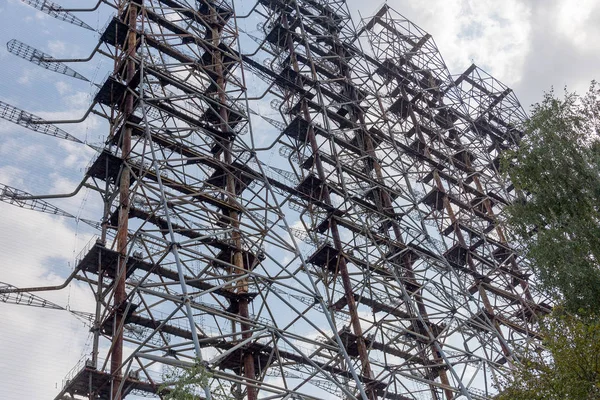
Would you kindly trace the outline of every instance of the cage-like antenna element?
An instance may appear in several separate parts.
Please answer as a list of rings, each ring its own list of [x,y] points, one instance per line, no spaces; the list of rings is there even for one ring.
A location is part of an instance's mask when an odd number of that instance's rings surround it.
[[[74,25],[79,26],[92,31],[96,31],[92,27],[87,24],[69,12],[64,10],[61,6],[57,4],[47,0],[21,0],[22,2],[27,4],[57,19],[68,22]]]
[[[0,183],[0,201],[15,205],[19,207],[41,212],[65,217],[74,218],[73,215],[41,199],[35,199],[31,200],[23,198],[32,196],[30,194],[19,189]]]
[[[24,291],[28,289],[21,289],[4,282],[0,282],[0,302],[4,303],[49,309],[66,311],[83,321],[89,325],[93,319],[93,314],[85,312],[73,310],[68,307],[64,307],[32,293]]]
[[[61,209],[44,200],[31,195],[31,194],[24,191],[2,183],[0,183],[0,202],[2,202],[22,208],[58,216],[76,219],[96,229],[100,229],[101,223],[80,218]]]
[[[22,293],[16,292],[17,288],[14,286],[0,281],[0,302],[7,303],[32,306],[33,307],[46,308],[58,310],[64,310],[65,308],[34,294],[28,293]]]
[[[0,101],[0,118],[1,118],[27,128],[33,131],[47,135],[83,144],[84,142],[65,131],[51,124],[44,123],[43,119],[35,115],[4,102]]]
[[[11,39],[7,44],[7,50],[11,53],[32,63],[48,70],[55,72],[81,80],[89,82],[87,78],[61,62],[52,61],[52,56],[15,39]]]

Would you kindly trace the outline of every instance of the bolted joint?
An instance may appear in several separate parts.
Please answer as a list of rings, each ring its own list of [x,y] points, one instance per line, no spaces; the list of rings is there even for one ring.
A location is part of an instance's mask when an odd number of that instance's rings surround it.
[[[171,251],[175,248],[177,249],[181,249],[182,248],[181,243],[177,242],[170,242],[168,245],[168,250]]]

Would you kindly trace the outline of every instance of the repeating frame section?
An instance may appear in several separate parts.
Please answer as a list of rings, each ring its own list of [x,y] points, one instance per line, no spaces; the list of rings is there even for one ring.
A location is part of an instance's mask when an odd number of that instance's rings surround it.
[[[99,86],[89,112],[104,117],[110,126],[105,143],[87,170],[82,184],[99,193],[104,209],[97,237],[81,252],[72,278],[87,282],[98,303],[92,324],[94,339],[89,360],[73,369],[57,398],[121,399],[127,396],[164,396],[172,387],[164,371],[201,364],[208,377],[196,394],[205,399],[427,399],[491,399],[496,383],[509,372],[521,348],[540,345],[536,319],[551,310],[548,299],[538,292],[528,264],[502,225],[502,208],[519,198],[514,188],[498,170],[501,151],[518,145],[526,116],[511,90],[474,65],[458,76],[451,76],[431,36],[387,6],[355,26],[343,0],[259,0],[245,16],[236,15],[237,1],[182,0],[121,0],[112,4],[116,13],[102,31],[95,52],[114,60],[114,70]],[[52,71],[87,80],[61,61],[18,41],[10,41],[15,54]],[[72,140],[55,124],[0,102],[4,118],[34,130]],[[70,214],[14,188],[6,187],[0,199],[21,207]],[[66,9],[52,5],[52,13],[84,25]],[[3,299],[24,290],[8,285],[0,289]]]

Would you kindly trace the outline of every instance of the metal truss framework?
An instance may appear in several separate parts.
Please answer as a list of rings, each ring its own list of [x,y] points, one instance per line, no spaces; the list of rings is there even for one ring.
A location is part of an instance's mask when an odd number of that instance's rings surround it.
[[[105,145],[87,171],[82,185],[97,189],[105,206],[98,237],[79,255],[73,278],[88,282],[98,303],[92,326],[94,341],[90,359],[75,369],[56,398],[121,399],[128,395],[159,396],[169,390],[161,372],[165,367],[185,368],[201,360],[211,377],[197,398],[270,399],[429,399],[490,399],[498,379],[509,373],[516,352],[539,339],[535,320],[551,308],[532,282],[531,271],[502,227],[502,208],[517,198],[514,188],[498,171],[499,153],[518,144],[525,115],[512,91],[474,65],[458,76],[450,76],[431,36],[386,6],[356,27],[343,0],[260,0],[248,16],[236,16],[234,1],[121,0],[95,51],[114,60],[114,72],[100,86],[90,110],[106,118],[111,127]],[[48,122],[2,102],[2,117],[39,132],[70,140],[72,136]],[[59,60],[15,40],[11,52],[54,71],[86,80]],[[72,217],[49,203],[7,186],[0,198],[15,205]],[[84,24],[65,9],[36,2],[68,21]],[[17,288],[0,287],[0,300],[14,299]],[[258,32],[241,32],[241,20],[257,22]],[[241,53],[241,42],[253,44],[253,52]]]

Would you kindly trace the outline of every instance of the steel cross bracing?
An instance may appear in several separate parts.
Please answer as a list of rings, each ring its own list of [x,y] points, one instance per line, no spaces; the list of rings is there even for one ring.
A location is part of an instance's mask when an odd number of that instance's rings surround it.
[[[74,369],[56,398],[118,399],[140,395],[157,397],[169,390],[165,369],[186,368],[201,360],[208,372],[208,383],[197,391],[198,398],[268,399],[490,399],[500,378],[509,373],[517,351],[539,340],[535,321],[551,308],[536,288],[528,265],[501,225],[503,206],[518,198],[513,187],[498,171],[500,152],[518,144],[525,115],[512,91],[475,66],[451,77],[431,36],[386,6],[355,27],[344,0],[261,0],[253,7],[230,1],[124,0],[115,3],[116,13],[101,33],[97,52],[114,60],[114,71],[100,86],[90,110],[111,124],[105,146],[87,170],[82,185],[98,190],[104,205],[99,237],[77,257],[76,278],[89,283],[97,300],[90,360]],[[67,216],[71,214],[8,186],[1,201]],[[69,134],[39,118],[6,104],[7,118],[38,132],[37,126],[52,127],[54,136],[69,139]],[[24,45],[33,63],[54,71],[73,71],[62,61]],[[53,5],[53,10],[78,22],[68,11]],[[236,15],[236,7],[249,11],[248,15]]]

